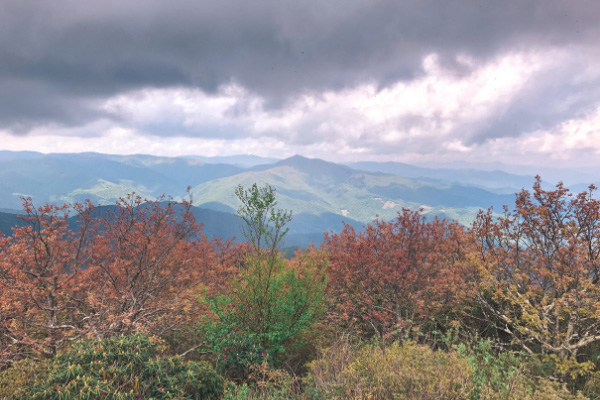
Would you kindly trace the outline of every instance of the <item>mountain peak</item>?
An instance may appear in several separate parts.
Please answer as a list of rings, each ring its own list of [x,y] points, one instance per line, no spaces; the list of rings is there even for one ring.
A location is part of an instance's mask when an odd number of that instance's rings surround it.
[[[298,154],[292,156],[285,159],[280,160],[275,164],[286,164],[292,162],[308,162],[312,160],[318,160],[320,159],[306,157]]]
[[[351,168],[343,165],[330,162],[315,158],[308,158],[300,155],[296,155],[280,161],[273,166],[274,168],[281,167],[290,167],[307,175],[315,182],[319,181],[336,182],[342,182],[349,178],[355,171]]]
[[[315,169],[319,169],[343,171],[351,173],[353,170],[349,167],[320,159],[316,158],[310,158],[300,155],[296,155],[282,160],[276,163],[275,166],[288,166],[303,170],[309,169],[310,170]]]

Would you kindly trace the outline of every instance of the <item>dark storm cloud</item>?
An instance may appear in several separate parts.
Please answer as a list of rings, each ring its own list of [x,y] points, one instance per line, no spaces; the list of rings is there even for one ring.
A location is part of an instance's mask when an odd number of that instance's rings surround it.
[[[60,89],[44,83],[5,79],[0,81],[0,130],[7,125],[15,135],[25,134],[37,126],[58,124],[62,126],[79,126],[98,119],[105,118],[115,120],[120,119],[116,115],[105,112],[94,99],[91,93],[83,97],[62,93]]]
[[[433,52],[439,53],[442,64],[460,74],[468,73],[468,68],[455,60],[458,54],[466,54],[481,62],[504,52],[552,47],[573,46],[583,49],[596,45],[599,29],[600,5],[594,0],[522,0],[500,1],[467,0],[445,1],[417,0],[316,0],[312,1],[266,0],[245,1],[151,0],[138,1],[74,0],[36,1],[32,0],[7,0],[0,3],[0,125],[23,131],[38,124],[55,123],[71,125],[110,116],[97,107],[101,101],[115,94],[143,88],[194,87],[212,93],[225,83],[235,82],[264,98],[270,107],[279,107],[294,96],[305,91],[335,90],[373,81],[381,87],[400,80],[409,80],[422,74],[422,57]]]

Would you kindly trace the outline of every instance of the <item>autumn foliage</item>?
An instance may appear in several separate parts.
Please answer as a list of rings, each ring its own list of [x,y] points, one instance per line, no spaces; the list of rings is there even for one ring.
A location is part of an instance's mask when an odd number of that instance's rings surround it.
[[[483,272],[481,289],[477,294],[477,300],[486,319],[499,334],[530,354],[539,355],[545,360],[555,363],[558,376],[584,374],[596,368],[588,357],[581,354],[596,351],[591,347],[600,341],[600,201],[593,196],[595,187],[591,185],[588,192],[573,195],[561,183],[552,191],[543,191],[539,176],[531,192],[524,190],[517,195],[514,210],[505,209],[503,215],[494,218],[491,211],[480,213],[473,227]]]
[[[329,254],[330,287],[335,296],[334,310],[331,314],[332,320],[364,337],[375,335],[381,340],[399,339],[406,336],[411,337],[435,321],[454,318],[459,304],[466,290],[465,279],[468,269],[466,264],[468,245],[465,228],[457,223],[436,218],[428,220],[418,212],[404,209],[394,221],[376,221],[359,232],[347,224],[341,234],[325,234],[325,245]]]
[[[196,286],[222,285],[221,280],[235,272],[243,250],[230,242],[209,241],[203,236],[190,211],[191,203],[157,200],[149,203],[134,194],[117,202],[116,207],[97,209],[90,203],[73,205],[77,223],[71,227],[67,208],[50,205],[35,208],[29,198],[24,201],[28,226],[15,229],[12,236],[0,238],[0,360],[5,364],[25,356],[52,356],[69,342],[89,337],[98,339],[140,331],[152,334],[167,335],[191,320],[196,321],[200,312],[195,297]]]

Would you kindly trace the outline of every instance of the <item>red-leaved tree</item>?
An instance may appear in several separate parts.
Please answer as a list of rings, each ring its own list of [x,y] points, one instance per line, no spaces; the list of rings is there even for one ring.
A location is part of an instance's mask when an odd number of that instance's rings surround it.
[[[0,237],[0,365],[32,352],[53,356],[65,341],[74,340],[86,334],[86,323],[84,317],[80,312],[81,304],[73,294],[80,290],[82,269],[90,262],[90,241],[95,232],[95,227],[89,218],[83,217],[77,230],[70,229],[66,208],[47,204],[35,209],[30,198],[26,198],[23,203],[26,214],[24,218],[28,225],[14,229],[12,237]],[[82,216],[88,215],[94,208],[89,202],[82,205],[77,203],[73,208]]]
[[[405,209],[392,222],[378,221],[366,226],[364,232],[357,232],[348,224],[340,234],[325,234],[325,245],[329,255],[330,290],[336,303],[332,317],[338,325],[344,326],[363,336],[377,335],[380,339],[401,338],[423,329],[430,322],[450,316],[454,306],[458,303],[464,290],[464,279],[468,242],[464,227],[456,223],[436,218],[429,220],[418,212]]]
[[[101,338],[140,331],[151,334],[167,335],[195,322],[203,311],[195,298],[200,287],[217,294],[229,278],[238,274],[238,265],[245,253],[245,246],[222,240],[207,240],[193,216],[190,201],[176,202],[162,198],[151,202],[133,194],[118,201],[116,206],[95,208],[90,202],[71,206],[76,215],[70,219],[67,206],[46,205],[36,209],[29,198],[24,201],[26,226],[14,229],[12,237],[0,237],[0,364],[8,364],[18,358],[37,355],[53,356],[65,343],[84,337]]]

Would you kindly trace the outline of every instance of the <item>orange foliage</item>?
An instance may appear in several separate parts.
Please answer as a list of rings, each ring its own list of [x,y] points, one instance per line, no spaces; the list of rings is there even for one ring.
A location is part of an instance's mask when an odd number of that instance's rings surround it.
[[[80,228],[75,232],[69,228],[66,210],[66,206],[59,207],[47,204],[43,207],[34,208],[30,198],[24,200],[24,208],[27,213],[28,226],[15,229],[12,237],[3,237],[0,241],[0,330],[0,360],[4,361],[30,350],[52,356],[65,341],[75,339],[86,333],[81,324],[79,297],[74,294],[80,291],[79,283],[82,278],[81,270],[90,260],[89,244],[94,228],[87,218],[83,219]],[[83,215],[93,210],[93,206],[88,203],[84,205],[77,205],[75,209]]]
[[[412,331],[422,327],[434,318],[443,318],[459,300],[465,286],[465,248],[469,247],[465,229],[457,223],[435,218],[429,221],[418,212],[405,209],[392,222],[376,221],[359,234],[348,224],[340,234],[330,234],[325,236],[325,245],[329,253],[330,288],[336,303],[332,318],[339,324],[353,329],[361,335],[377,335],[382,339],[412,335]]]
[[[478,299],[485,317],[497,330],[531,353],[546,355],[564,365],[572,363],[575,369],[588,368],[588,365],[577,365],[577,356],[584,347],[600,342],[600,284],[600,201],[593,196],[594,186],[590,186],[590,190],[574,196],[562,184],[558,184],[555,190],[543,190],[538,176],[532,192],[524,190],[517,195],[514,211],[505,210],[503,215],[495,220],[490,211],[480,213],[473,227],[479,249],[479,258],[487,275]]]
[[[230,277],[236,275],[245,250],[245,245],[236,245],[229,241],[215,240],[209,241],[201,234],[192,214],[190,202],[177,203],[160,199],[150,202],[132,194],[107,210],[96,208],[89,202],[72,206],[77,214],[77,227],[69,227],[67,206],[46,205],[35,209],[30,199],[24,199],[27,226],[15,229],[11,237],[0,237],[0,365],[22,357],[37,354],[52,356],[67,342],[90,336],[98,338],[141,331],[154,334],[167,334],[197,320],[202,310],[195,297],[200,285],[212,293],[220,292]]]

